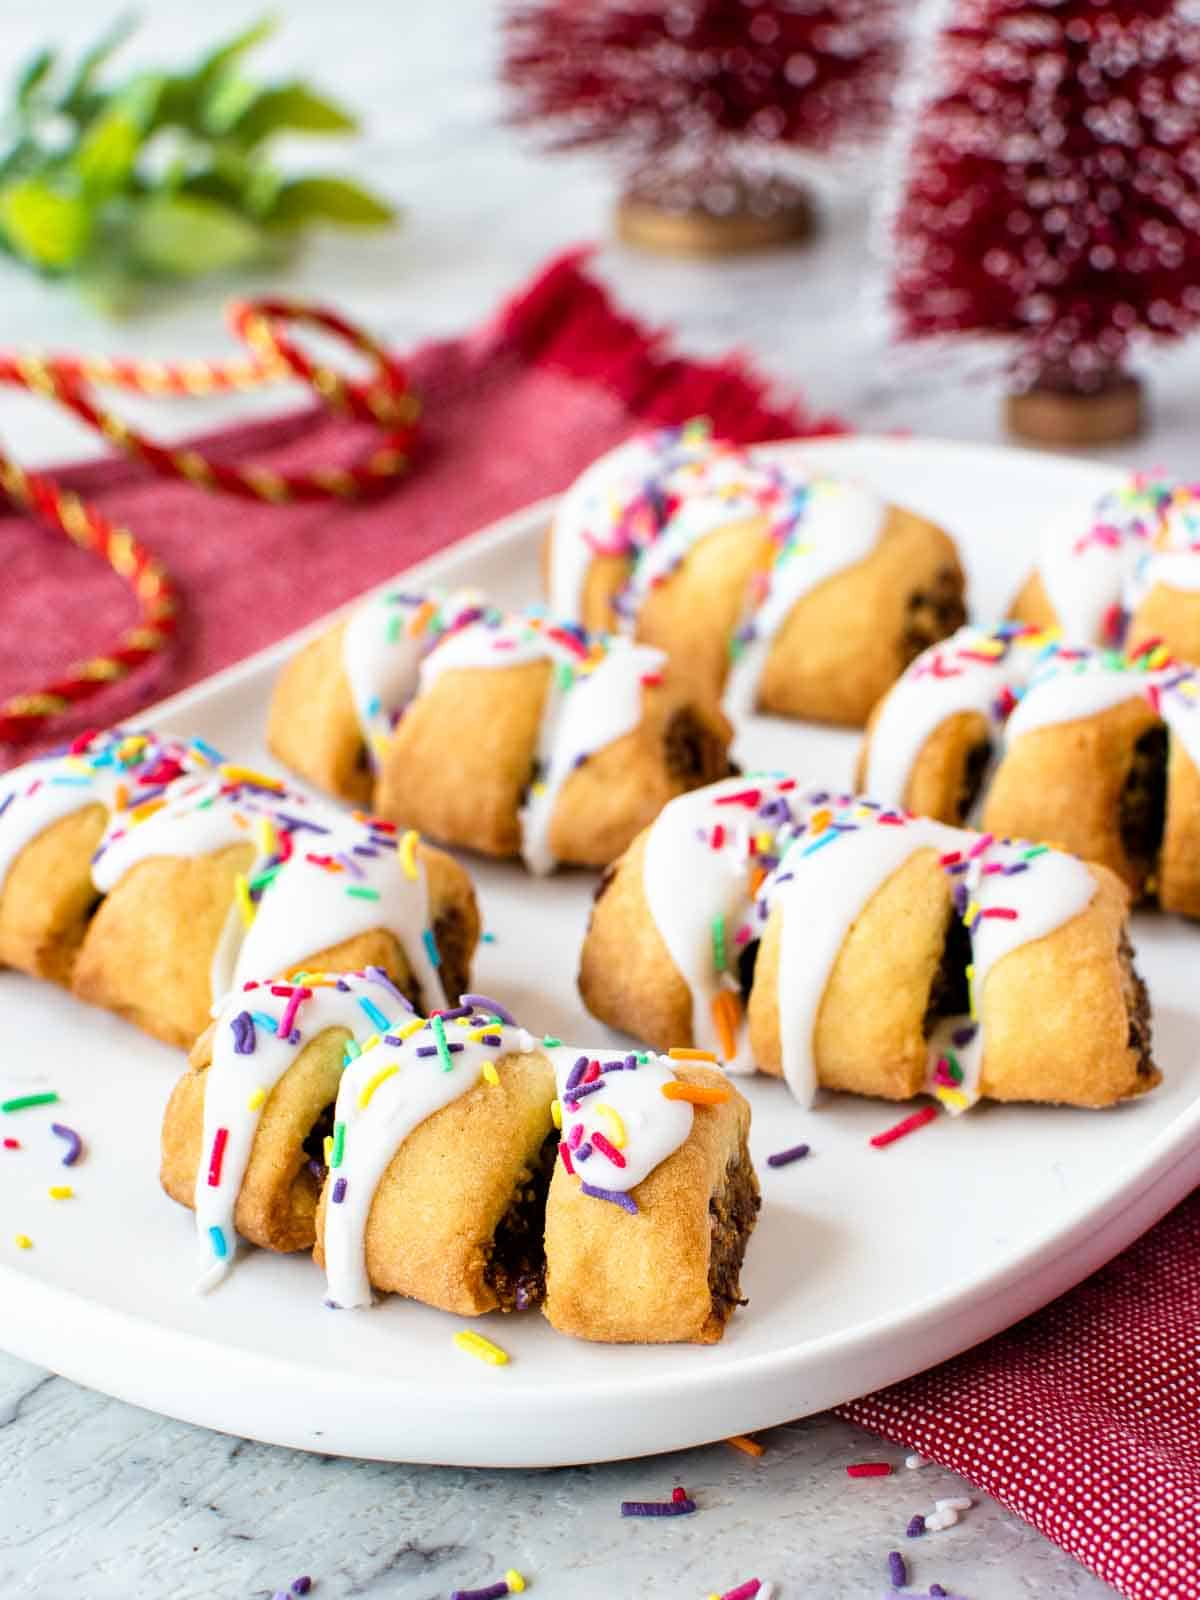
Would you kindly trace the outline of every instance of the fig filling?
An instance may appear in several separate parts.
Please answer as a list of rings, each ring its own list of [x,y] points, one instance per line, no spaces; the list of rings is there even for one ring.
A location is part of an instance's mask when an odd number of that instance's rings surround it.
[[[1168,746],[1166,727],[1160,724],[1147,729],[1134,744],[1129,767],[1119,796],[1119,828],[1122,845],[1133,862],[1147,873],[1152,869],[1160,850],[1165,826]]]
[[[900,647],[903,664],[907,664],[931,645],[946,637],[962,626],[966,619],[961,576],[953,567],[945,566],[938,569],[929,587],[913,591],[907,598]]]
[[[761,1202],[757,1181],[747,1155],[744,1151],[729,1161],[721,1190],[709,1199],[710,1248],[708,1282],[713,1314],[724,1325],[735,1308],[746,1303],[741,1291],[740,1271],[749,1237],[755,1225]]]
[[[1123,931],[1118,954],[1122,975],[1122,981],[1128,1021],[1128,1047],[1138,1053],[1137,1076],[1155,1082],[1158,1076],[1151,1054],[1151,1029],[1150,1006],[1146,985],[1134,964],[1134,953],[1127,934]]]
[[[304,1140],[303,1149],[307,1170],[312,1177],[318,1189],[324,1184],[328,1171],[325,1161],[325,1140],[333,1134],[335,1115],[335,1102],[330,1102],[321,1112]]]
[[[684,707],[673,714],[663,733],[664,756],[669,777],[691,788],[714,781],[729,774],[730,769],[724,742],[716,730],[705,723],[692,708]]]
[[[969,1009],[969,997],[966,970],[972,959],[969,935],[965,926],[958,916],[952,914],[947,925],[941,958],[932,978],[923,1026],[927,1038],[937,1021],[945,1017],[965,1015]]]
[[[495,1231],[484,1273],[484,1280],[496,1295],[501,1311],[526,1310],[540,1305],[545,1295],[544,1223],[547,1195],[557,1152],[558,1134],[552,1131],[543,1142],[532,1170],[526,1169],[521,1173],[511,1202]]]
[[[470,960],[467,922],[461,907],[450,905],[441,909],[432,921],[432,930],[440,961],[438,969],[447,1000],[452,1004],[457,1004],[459,996],[468,985]],[[420,996],[410,994],[409,998],[420,1007]]]
[[[964,823],[970,814],[980,793],[992,751],[991,741],[984,739],[970,746],[966,753],[959,789],[955,802],[958,823]]]
[[[743,946],[738,956],[738,979],[743,1003],[748,1004],[753,986],[757,960],[761,941],[755,940]]]

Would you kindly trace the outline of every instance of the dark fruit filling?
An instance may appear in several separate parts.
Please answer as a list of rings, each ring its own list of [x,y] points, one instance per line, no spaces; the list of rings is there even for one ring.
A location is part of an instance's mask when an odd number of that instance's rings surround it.
[[[666,766],[670,777],[690,787],[694,787],[727,775],[729,766],[724,744],[716,731],[708,726],[688,707],[674,712],[663,735]]]
[[[1130,858],[1150,870],[1160,850],[1165,824],[1167,773],[1167,729],[1160,724],[1147,729],[1134,744],[1129,768],[1119,797],[1119,825],[1121,841]]]
[[[710,1248],[708,1285],[714,1315],[724,1323],[737,1306],[746,1303],[741,1294],[740,1271],[750,1233],[755,1225],[762,1200],[749,1159],[743,1156],[729,1162],[722,1191],[709,1200]]]
[[[524,1310],[539,1306],[545,1295],[544,1227],[546,1200],[557,1151],[558,1134],[552,1131],[543,1142],[533,1170],[523,1172],[511,1203],[496,1230],[484,1275],[486,1281],[496,1294],[502,1311]]]
[[[323,1109],[304,1140],[303,1149],[309,1171],[319,1187],[323,1184],[327,1175],[327,1168],[325,1162],[325,1139],[332,1136],[335,1118],[335,1104],[331,1102]]]
[[[947,926],[941,959],[932,981],[924,1021],[924,1032],[928,1037],[938,1019],[965,1014],[970,1009],[966,970],[972,959],[969,936],[965,925],[956,915],[952,915]]]
[[[905,665],[931,645],[953,632],[964,623],[966,617],[960,574],[953,567],[941,567],[935,575],[932,584],[926,589],[917,590],[910,594],[906,602],[904,628],[900,643],[902,657]]]
[[[955,802],[958,822],[965,822],[978,798],[986,772],[992,749],[990,741],[985,738],[969,748],[966,757],[959,791]]]
[[[1134,965],[1134,953],[1127,934],[1123,932],[1119,952],[1129,1025],[1128,1046],[1138,1052],[1138,1076],[1151,1078],[1155,1071],[1151,1054],[1151,1031],[1150,1006],[1146,985]]]

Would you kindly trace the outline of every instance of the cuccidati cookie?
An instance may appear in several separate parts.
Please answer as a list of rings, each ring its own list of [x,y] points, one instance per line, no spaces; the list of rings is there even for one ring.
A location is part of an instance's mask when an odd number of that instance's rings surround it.
[[[1153,644],[1133,657],[1108,650],[1073,648],[1020,624],[1002,624],[991,630],[967,629],[920,657],[875,709],[859,759],[858,782],[877,799],[955,823],[977,808],[987,831],[1051,841],[1116,873],[1136,898],[1153,898],[1166,910],[1200,917],[1200,672],[1170,660],[1164,646]]]
[[[671,803],[602,880],[582,951],[579,988],[591,1013],[655,1047],[679,1039],[713,1051],[730,1065],[783,1076],[798,1099],[810,1102],[817,1087],[899,1100],[927,1091],[957,1112],[983,1097],[1102,1107],[1144,1092],[1159,1080],[1151,1058],[1149,1006],[1126,935],[1127,894],[1114,874],[1059,851],[941,825],[859,797],[804,789],[792,778],[736,778]]]
[[[269,746],[291,769],[327,791],[443,841],[501,857],[521,856],[532,872],[547,873],[557,864],[604,866],[671,797],[727,773],[731,730],[713,697],[669,665],[661,651],[626,640],[590,636],[537,613],[502,612],[473,591],[447,594],[394,590],[376,596],[305,649],[284,669],[272,698]]]
[[[715,1341],[742,1297],[739,1272],[758,1208],[758,1187],[747,1149],[749,1107],[722,1073],[701,1062],[636,1052],[584,1051],[529,1034],[489,997],[468,994],[459,1005],[423,1018],[381,971],[299,974],[293,982],[251,981],[229,995],[173,1093],[163,1123],[161,1176],[166,1193],[194,1210],[205,1289],[215,1286],[234,1263],[239,1239],[276,1251],[312,1250],[325,1273],[327,1302],[338,1309],[364,1308],[380,1293],[395,1293],[462,1316],[541,1307],[554,1327],[581,1338],[623,1342]]]
[[[227,763],[209,745],[117,730],[79,739],[68,751],[27,764],[0,780],[0,962],[69,985],[81,999],[112,1010],[167,1042],[187,1048],[206,1027],[212,1004],[249,972],[282,973],[324,961],[384,967],[417,1001],[453,1000],[466,982],[480,924],[470,879],[456,861],[387,823],[314,803],[271,776]]]
[[[592,465],[564,495],[547,536],[544,563],[550,610],[590,628],[616,631],[660,648],[713,694],[720,694],[734,721],[755,711],[861,726],[875,701],[915,655],[964,621],[963,575],[952,539],[925,518],[885,502],[858,482],[771,465],[755,455],[714,442],[701,424],[638,436]]]

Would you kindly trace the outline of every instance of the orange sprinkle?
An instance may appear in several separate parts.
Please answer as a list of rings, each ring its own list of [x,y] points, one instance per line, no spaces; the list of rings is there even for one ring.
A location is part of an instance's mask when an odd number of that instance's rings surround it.
[[[692,1060],[716,1063],[719,1058],[712,1053],[700,1049],[680,1047],[672,1047],[668,1053],[670,1058],[677,1060]]]
[[[732,1090],[726,1085],[698,1085],[677,1081],[662,1084],[662,1094],[666,1099],[676,1101],[685,1101],[699,1105],[716,1105],[724,1103],[730,1099]]]
[[[164,807],[166,802],[162,799],[155,799],[143,803],[132,810],[129,816],[136,822],[142,822]]]
[[[740,1001],[730,990],[722,990],[712,1001],[712,1018],[718,1034],[725,1059],[732,1059],[737,1053],[737,1030],[742,1014]]]
[[[127,806],[129,794],[128,786],[124,783],[117,783],[114,793],[114,810],[119,811],[123,811]]]
[[[750,888],[751,897],[756,899],[767,876],[765,869],[759,866],[754,869],[752,876]]]
[[[417,637],[424,629],[427,623],[433,616],[437,609],[435,603],[431,600],[426,600],[413,614],[409,620],[406,631],[410,637]]]
[[[746,1436],[731,1436],[723,1442],[746,1454],[756,1458],[762,1456],[765,1448],[755,1440]]]

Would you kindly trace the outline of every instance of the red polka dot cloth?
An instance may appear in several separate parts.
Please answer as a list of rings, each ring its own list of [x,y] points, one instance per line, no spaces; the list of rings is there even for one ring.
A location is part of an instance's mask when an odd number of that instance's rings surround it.
[[[1133,1246],[1074,1290],[1009,1331],[941,1367],[841,1408],[841,1415],[961,1473],[1037,1528],[1131,1600],[1200,1600],[1200,1195],[1198,1191]]]

